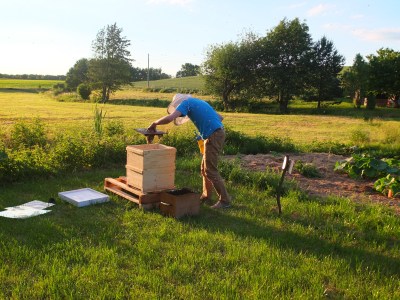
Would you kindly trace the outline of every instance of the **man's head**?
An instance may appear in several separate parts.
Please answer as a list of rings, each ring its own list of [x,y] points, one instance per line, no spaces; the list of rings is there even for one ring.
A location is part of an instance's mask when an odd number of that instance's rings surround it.
[[[168,114],[172,114],[181,103],[186,100],[192,97],[190,94],[175,94],[170,104],[167,109]],[[179,117],[174,120],[174,124],[176,125],[180,125],[188,121],[190,119],[186,116],[182,117]]]

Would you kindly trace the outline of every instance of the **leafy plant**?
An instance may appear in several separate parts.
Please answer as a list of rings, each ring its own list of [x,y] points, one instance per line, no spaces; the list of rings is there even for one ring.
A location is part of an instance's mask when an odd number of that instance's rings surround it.
[[[344,161],[336,162],[335,171],[342,171],[347,173],[351,178],[380,178],[375,181],[374,186],[375,190],[384,194],[387,195],[389,190],[392,190],[394,195],[400,195],[400,161],[394,158],[386,159],[379,159],[371,157],[365,154],[360,155],[354,155],[350,158]]]
[[[386,174],[398,174],[400,171],[398,167],[393,165],[389,165],[387,161],[371,157],[365,154],[354,154],[351,158],[341,161],[336,162],[334,170],[337,171],[341,171],[347,173],[350,177],[355,178],[377,178],[382,176],[386,176]]]
[[[323,176],[321,174],[315,165],[311,163],[304,163],[300,160],[296,162],[295,167],[299,172],[299,173],[308,178],[319,178]]]
[[[91,89],[89,85],[82,83],[77,87],[77,92],[81,97],[82,99],[87,100],[89,99],[91,93]]]
[[[386,195],[388,195],[389,190],[392,190],[394,196],[400,195],[400,178],[399,176],[395,176],[391,174],[389,174],[385,177],[381,178],[374,182],[374,189]]]
[[[114,120],[111,121],[105,124],[105,129],[107,137],[108,136],[123,135],[125,131],[124,125],[122,121]]]
[[[43,123],[40,119],[35,119],[32,124],[22,121],[17,122],[14,126],[11,132],[11,138],[12,142],[11,142],[14,147],[27,147],[29,148],[35,146],[44,146],[46,143],[46,135]]]
[[[96,134],[101,137],[103,133],[103,121],[105,117],[106,113],[105,111],[103,114],[103,110],[99,108],[98,107],[96,103],[94,110],[94,129]]]

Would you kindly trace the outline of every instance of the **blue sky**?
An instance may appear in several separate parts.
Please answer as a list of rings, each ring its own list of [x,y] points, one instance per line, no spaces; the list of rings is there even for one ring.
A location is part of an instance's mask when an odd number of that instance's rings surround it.
[[[205,52],[210,45],[221,44],[233,41],[238,41],[243,34],[250,31],[263,36],[284,18],[291,20],[297,17],[309,26],[309,32],[315,42],[323,36],[333,41],[337,49],[346,59],[346,64],[350,65],[358,52],[364,56],[375,53],[384,46],[400,52],[400,0],[363,1],[359,0],[336,1],[290,0],[271,1],[267,0],[135,0],[71,0],[67,1],[51,0],[0,0],[1,15],[0,22],[0,73],[11,74],[40,74],[65,75],[78,59],[93,57],[91,45],[98,31],[108,25],[115,23],[123,30],[122,35],[131,41],[130,51],[134,67],[147,68],[147,54],[150,54],[150,67],[160,68],[166,73],[174,76],[184,63],[201,64],[205,57]]]

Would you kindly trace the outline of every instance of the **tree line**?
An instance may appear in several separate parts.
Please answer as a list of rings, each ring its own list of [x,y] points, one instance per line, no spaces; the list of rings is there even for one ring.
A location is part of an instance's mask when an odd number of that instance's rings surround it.
[[[341,80],[345,93],[352,96],[353,100],[354,106],[359,107],[363,104],[363,100],[367,99],[367,108],[375,108],[375,102],[377,97],[390,100],[396,107],[400,106],[399,100],[400,96],[400,52],[387,48],[381,48],[374,54],[368,55],[366,60],[359,54],[357,54],[351,67],[344,69],[341,75]]]
[[[64,80],[66,79],[66,75],[49,75],[29,74],[21,74],[17,75],[9,74],[4,74],[0,73],[0,78],[13,79],[33,80]]]
[[[235,100],[248,99],[261,99],[267,97],[277,101],[281,112],[287,112],[289,102],[293,97],[298,96],[317,100],[320,108],[321,101],[330,99],[337,94],[339,83],[337,76],[344,66],[344,59],[335,48],[333,42],[324,37],[313,43],[307,23],[301,23],[297,18],[291,21],[284,19],[264,36],[260,37],[250,33],[238,42],[231,42],[226,44],[211,46],[207,53],[204,69],[206,85],[210,92],[222,95],[223,104],[225,109],[230,109]]]
[[[239,41],[209,46],[205,60],[201,66],[185,63],[175,76],[180,77],[202,75],[205,79],[205,86],[208,92],[222,99],[224,109],[229,110],[238,102],[245,103],[249,101],[268,98],[277,101],[281,112],[287,112],[289,102],[295,97],[317,101],[320,108],[322,101],[342,96],[343,91],[355,99],[357,106],[366,95],[372,99],[378,93],[384,93],[398,99],[400,84],[400,54],[390,49],[380,49],[377,54],[368,56],[368,62],[363,59],[361,55],[357,55],[352,66],[344,68],[344,57],[339,54],[333,43],[324,36],[317,41],[313,41],[306,23],[296,18],[292,20],[283,19],[278,25],[267,32],[265,36],[258,36],[249,32]],[[77,89],[83,98],[88,98],[92,90],[100,91],[102,103],[109,99],[110,94],[133,81],[149,79],[153,80],[169,78],[161,69],[142,69],[133,67],[128,48],[131,42],[122,35],[122,29],[113,24],[100,30],[92,44],[94,56],[90,59],[82,58],[71,67],[66,76],[67,88],[71,90]]]
[[[343,69],[344,61],[343,56],[339,54],[333,43],[325,37],[313,42],[306,23],[301,23],[297,18],[291,21],[284,19],[264,36],[260,37],[250,33],[237,42],[210,46],[203,67],[203,72],[206,82],[206,87],[211,93],[222,97],[224,108],[228,111],[236,102],[245,103],[250,100],[272,99],[277,101],[281,112],[287,112],[289,101],[295,97],[307,100],[315,100],[319,109],[322,101],[345,95],[352,97],[356,107],[360,107],[364,99],[368,99],[368,108],[375,109],[375,97],[380,96],[392,99],[398,106],[400,90],[400,53],[390,49],[379,49],[376,54],[367,55],[368,62],[360,54],[356,55],[353,65]]]

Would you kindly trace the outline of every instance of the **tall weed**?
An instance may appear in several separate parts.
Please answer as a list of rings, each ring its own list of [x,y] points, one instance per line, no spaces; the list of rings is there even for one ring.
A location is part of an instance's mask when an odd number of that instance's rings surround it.
[[[103,121],[106,115],[106,112],[103,113],[103,109],[98,107],[97,102],[94,109],[94,130],[96,134],[100,137],[102,136],[103,132]]]

